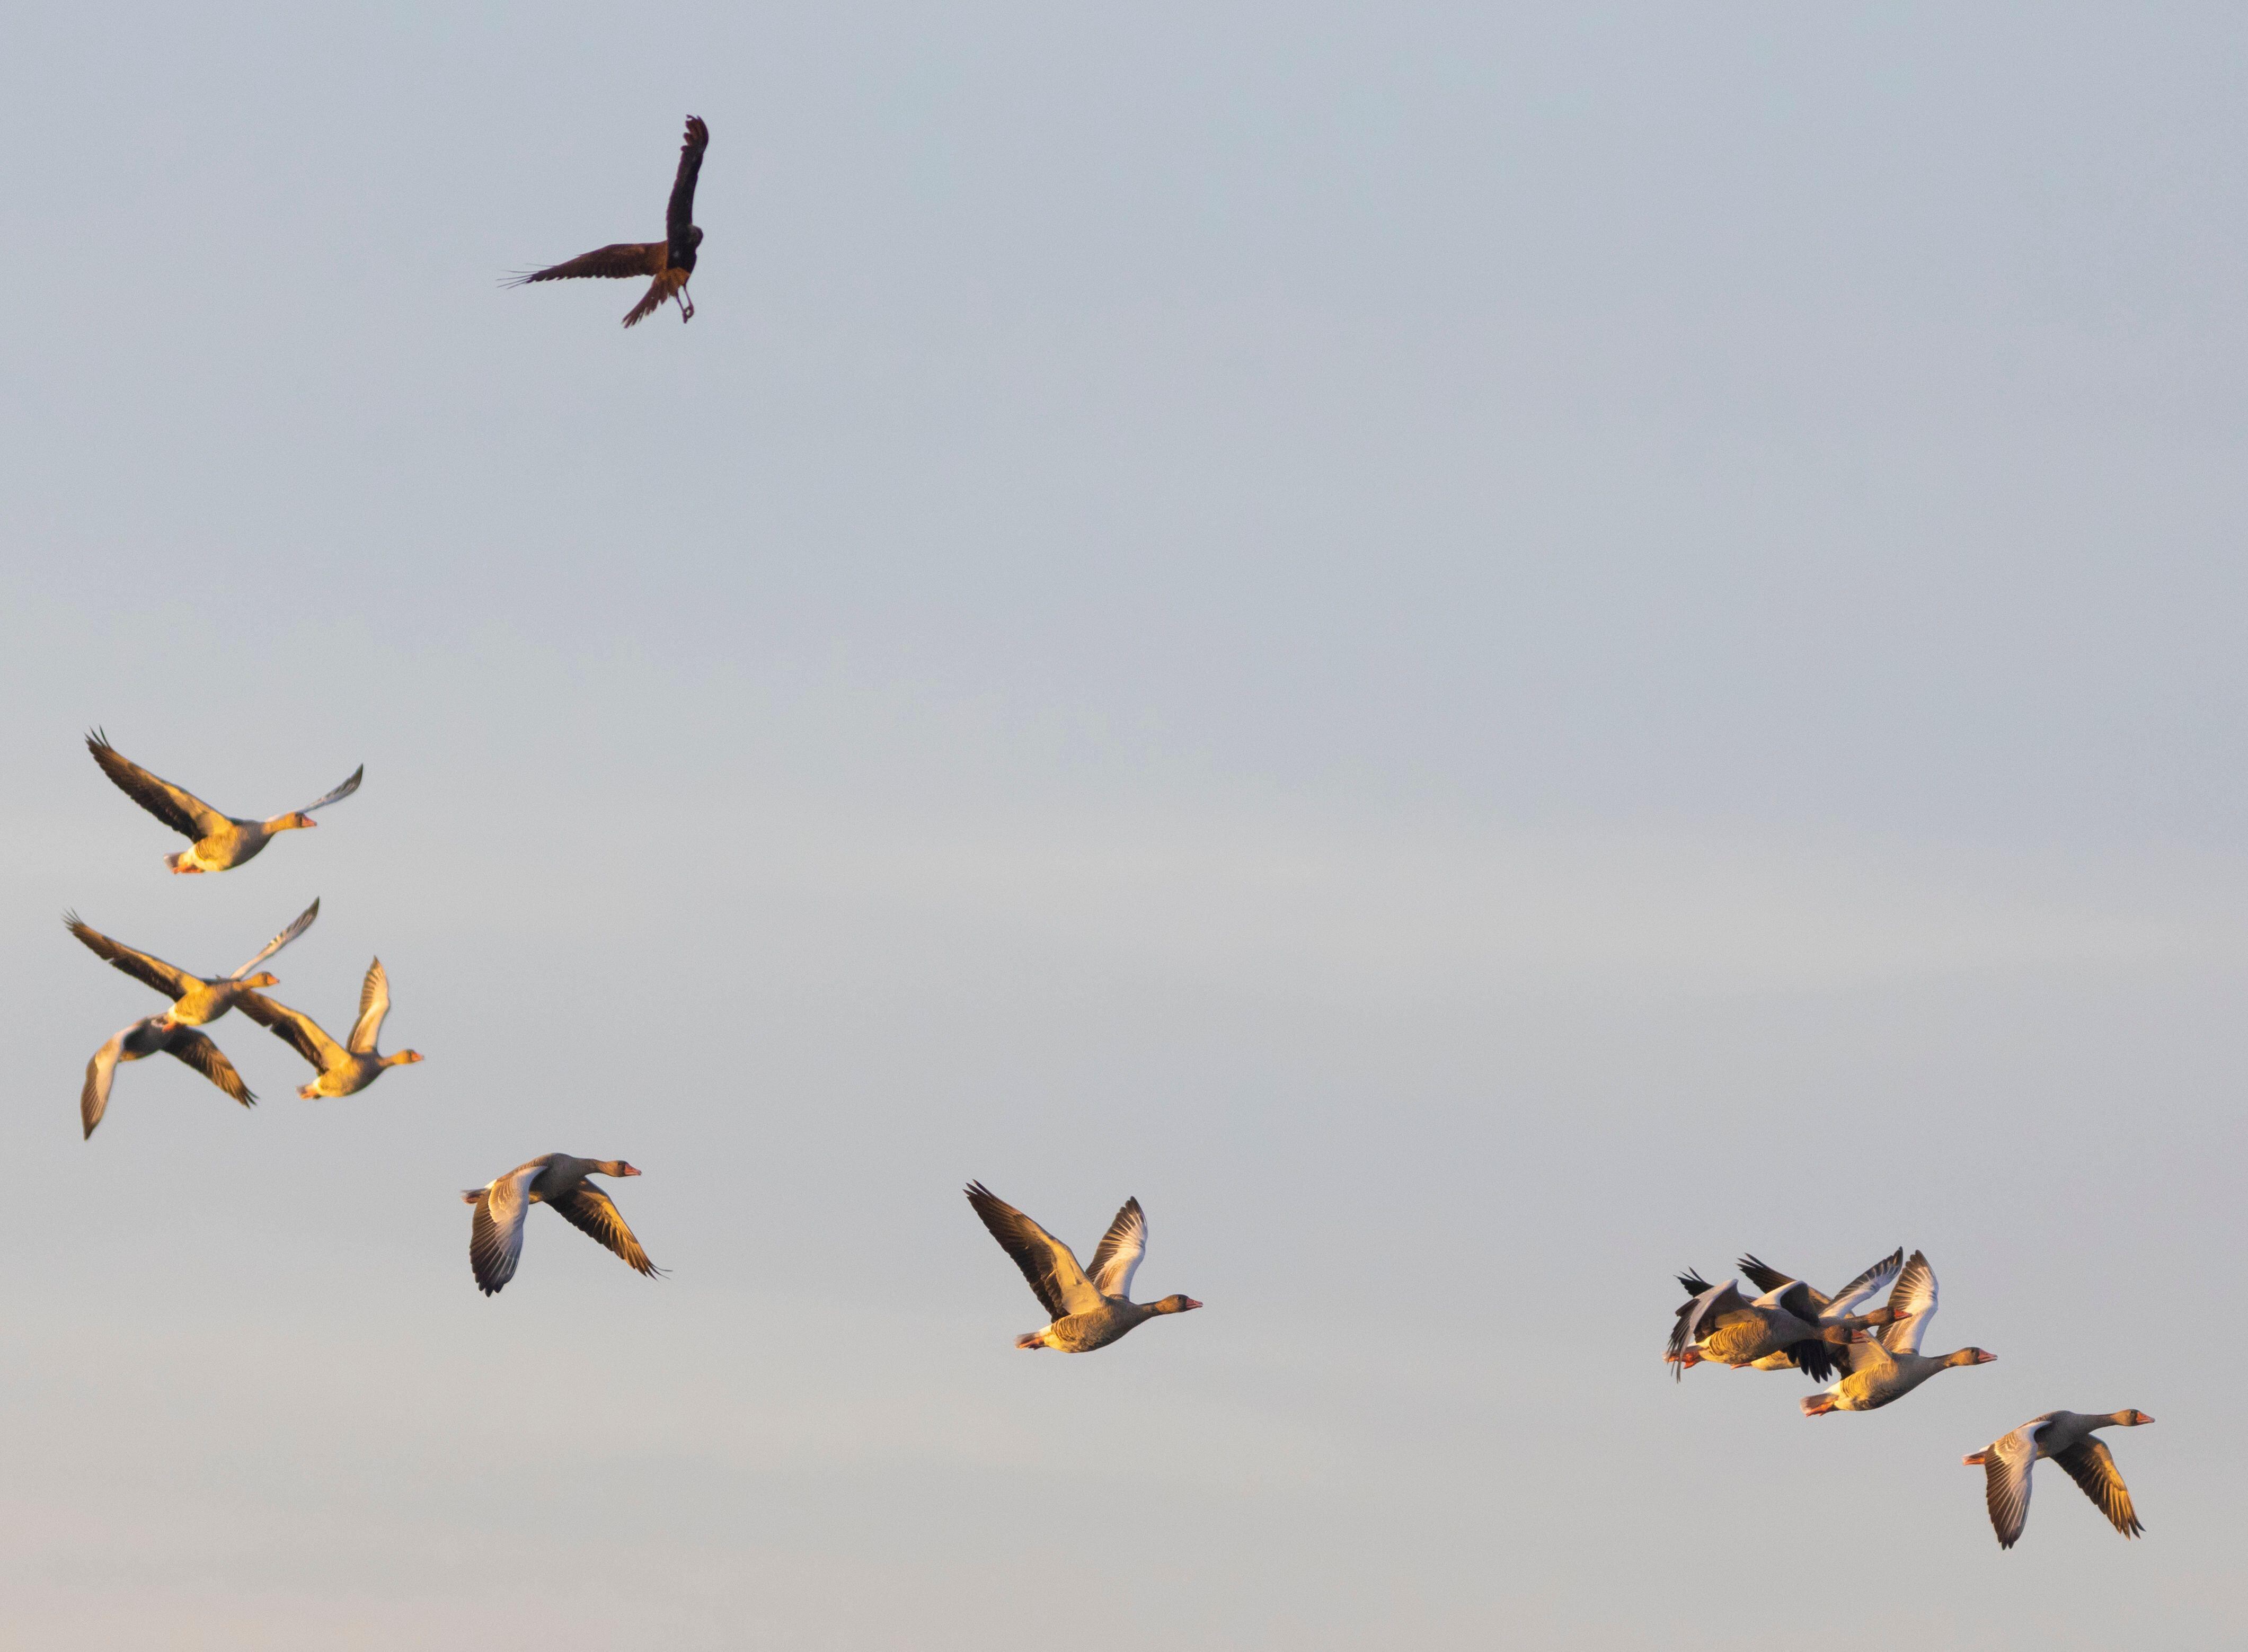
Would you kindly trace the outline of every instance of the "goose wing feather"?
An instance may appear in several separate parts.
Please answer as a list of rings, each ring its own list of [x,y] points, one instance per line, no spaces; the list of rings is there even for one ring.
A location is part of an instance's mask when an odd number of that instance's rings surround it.
[[[103,771],[121,791],[167,826],[191,840],[200,840],[232,825],[231,819],[186,791],[159,778],[126,758],[109,744],[103,731],[97,730],[86,736],[88,749]]]
[[[2040,1418],[2027,1423],[1997,1442],[1983,1454],[1986,1479],[1986,1505],[1994,1532],[2002,1548],[2011,1548],[2019,1539],[2025,1525],[2032,1483],[2032,1470],[2037,1454],[2036,1436],[2046,1419]]]
[[[1102,1299],[1077,1261],[1073,1251],[1025,1214],[998,1198],[979,1182],[970,1182],[965,1191],[971,1206],[992,1236],[1016,1263],[1043,1306],[1056,1320],[1100,1308]]]
[[[81,1093],[81,1120],[85,1137],[89,1138],[104,1116],[125,1037],[132,1029],[128,1028],[106,1041],[89,1061]]]
[[[367,1054],[374,1052],[380,1030],[391,1005],[387,975],[378,957],[373,961],[363,982],[358,1017],[347,1041],[347,1050],[353,1054]]]
[[[191,1028],[182,1028],[174,1032],[168,1045],[168,1052],[197,1072],[243,1107],[255,1106],[255,1098],[227,1057],[208,1036]]]
[[[343,782],[313,802],[305,805],[300,812],[307,813],[347,798],[359,789],[364,776],[363,763]]]
[[[529,1185],[545,1168],[546,1161],[541,1157],[494,1180],[476,1196],[470,1247],[472,1273],[479,1288],[488,1296],[495,1294],[513,1278],[519,1260],[524,1220],[529,1206]]]
[[[317,1071],[324,1073],[346,1060],[349,1053],[305,1014],[255,991],[243,991],[236,997],[237,1009],[296,1049]]]
[[[84,945],[121,971],[164,993],[176,1002],[197,982],[197,978],[167,963],[110,939],[81,921],[73,911],[65,915],[65,926]]]
[[[1147,1230],[1142,1209],[1135,1196],[1127,1198],[1096,1248],[1087,1272],[1094,1288],[1106,1297],[1127,1299],[1134,1275],[1144,1253]]]
[[[1784,1272],[1765,1263],[1751,1252],[1738,1258],[1737,1265],[1741,1273],[1760,1292],[1768,1292],[1781,1289],[1792,1283],[1799,1283],[1797,1276]],[[1806,1284],[1804,1287],[1816,1304],[1823,1306],[1827,1299]]]
[[[548,1201],[550,1206],[580,1230],[597,1241],[645,1277],[655,1277],[663,1272],[654,1265],[607,1193],[587,1178],[580,1181],[563,1197]]]
[[[1861,1303],[1875,1293],[1890,1287],[1903,1266],[1904,1256],[1900,1247],[1890,1255],[1868,1268],[1838,1292],[1828,1302],[1823,1317],[1836,1318],[1846,1317],[1856,1312]]]
[[[1918,1354],[1927,1325],[1939,1305],[1936,1277],[1922,1251],[1916,1251],[1906,1263],[1891,1292],[1888,1306],[1898,1316],[1881,1329],[1880,1342],[1891,1354]]]
[[[304,933],[318,917],[320,901],[316,898],[310,907],[272,938],[254,956],[234,971],[228,978],[238,982],[246,977],[261,963],[271,957]]]
[[[2053,1455],[2052,1460],[2063,1468],[2123,1536],[2135,1538],[2143,1530],[2136,1517],[2129,1492],[2104,1441],[2088,1437]]]

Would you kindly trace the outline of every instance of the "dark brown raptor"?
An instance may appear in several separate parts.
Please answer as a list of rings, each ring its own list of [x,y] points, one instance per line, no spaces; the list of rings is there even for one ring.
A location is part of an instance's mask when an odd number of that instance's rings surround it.
[[[613,243],[551,267],[511,277],[506,285],[582,278],[653,278],[647,292],[622,320],[627,328],[655,312],[667,299],[678,301],[683,323],[696,312],[686,290],[704,232],[692,222],[694,196],[702,156],[709,141],[709,128],[701,118],[689,115],[667,215],[667,238],[649,243]]]

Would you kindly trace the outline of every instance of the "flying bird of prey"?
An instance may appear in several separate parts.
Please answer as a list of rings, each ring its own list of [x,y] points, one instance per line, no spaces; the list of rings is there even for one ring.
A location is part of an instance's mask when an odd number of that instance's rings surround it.
[[[315,827],[310,812],[352,795],[361,784],[364,764],[339,786],[304,808],[260,820],[229,818],[183,790],[121,757],[99,729],[86,736],[88,749],[98,764],[119,788],[165,825],[193,840],[188,850],[165,857],[167,864],[175,874],[198,874],[230,870],[257,856],[273,836],[284,831]]]
[[[259,1023],[292,1047],[317,1069],[318,1078],[298,1091],[300,1099],[338,1098],[353,1094],[372,1084],[388,1066],[421,1062],[425,1058],[411,1048],[383,1056],[375,1050],[380,1032],[391,1004],[386,973],[378,958],[374,960],[364,979],[358,1018],[345,1045],[339,1045],[307,1015],[253,991],[238,992],[236,1003],[244,1015]]]
[[[475,1281],[486,1296],[497,1293],[513,1278],[519,1260],[524,1222],[530,1204],[545,1203],[647,1278],[663,1272],[654,1265],[607,1193],[589,1180],[593,1173],[614,1177],[639,1176],[642,1172],[627,1162],[588,1160],[555,1152],[531,1160],[480,1188],[463,1191],[463,1200],[476,1207],[471,1232],[470,1259]]]
[[[1147,1304],[1128,1300],[1128,1291],[1145,1248],[1147,1227],[1137,1197],[1127,1200],[1097,1246],[1089,1269],[1079,1265],[1071,1249],[1021,1211],[998,1199],[979,1182],[970,1182],[964,1192],[977,1215],[1018,1267],[1052,1321],[1039,1330],[1016,1337],[1017,1349],[1052,1348],[1070,1353],[1093,1351],[1116,1340],[1148,1318],[1199,1309],[1203,1304],[1179,1293]]]
[[[624,326],[631,327],[673,298],[679,304],[682,323],[692,319],[696,308],[686,290],[704,232],[692,223],[694,196],[702,156],[709,141],[709,129],[702,118],[689,116],[667,214],[666,239],[647,243],[613,243],[548,268],[512,277],[504,284],[511,285],[579,278],[653,278],[644,296],[623,319]]]
[[[227,977],[202,977],[110,939],[79,919],[74,912],[65,914],[65,923],[73,936],[115,968],[168,995],[175,1003],[162,1018],[179,1025],[201,1026],[219,1019],[230,1011],[243,991],[278,984],[278,978],[269,972],[250,973],[301,935],[317,919],[319,904],[318,900],[246,963]]]
[[[110,1038],[90,1060],[81,1093],[81,1120],[85,1136],[89,1138],[105,1114],[117,1065],[167,1052],[198,1072],[244,1107],[253,1106],[256,1100],[226,1057],[207,1035],[161,1015],[139,1020]]]

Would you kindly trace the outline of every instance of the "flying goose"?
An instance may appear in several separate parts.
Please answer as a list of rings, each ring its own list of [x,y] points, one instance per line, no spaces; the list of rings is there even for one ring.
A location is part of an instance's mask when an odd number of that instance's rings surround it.
[[[207,1036],[161,1014],[137,1021],[107,1040],[90,1060],[81,1093],[81,1118],[85,1137],[89,1138],[105,1115],[116,1065],[167,1052],[195,1070],[246,1107],[254,1105],[255,1099],[227,1058]]]
[[[377,957],[364,977],[359,1015],[346,1045],[339,1045],[308,1016],[254,991],[238,991],[236,1001],[241,1011],[291,1045],[319,1071],[317,1079],[297,1091],[301,1099],[346,1097],[368,1086],[387,1066],[421,1062],[424,1057],[409,1048],[386,1056],[377,1053],[376,1042],[391,1004],[386,974]]]
[[[1845,1319],[1860,1302],[1890,1287],[1903,1265],[1904,1254],[1900,1247],[1888,1257],[1869,1267],[1831,1299],[1806,1284],[1804,1287],[1812,1304],[1820,1307],[1822,1324]],[[1794,1277],[1773,1268],[1751,1253],[1739,1258],[1737,1265],[1744,1276],[1760,1291],[1770,1292],[1796,1282]],[[1794,1368],[1800,1364],[1792,1349],[1784,1349],[1751,1362],[1753,1368],[1769,1370]],[[1813,1373],[1814,1381],[1828,1380]]]
[[[1828,1380],[1853,1333],[1868,1325],[1884,1324],[1893,1316],[1888,1308],[1860,1315],[1848,1312],[1876,1287],[1868,1282],[1895,1265],[1885,1262],[1866,1271],[1839,1301],[1826,1299],[1799,1281],[1779,1275],[1779,1284],[1754,1299],[1745,1299],[1735,1281],[1712,1287],[1694,1272],[1677,1276],[1689,1298],[1677,1310],[1663,1357],[1674,1365],[1674,1376],[1705,1360],[1737,1368],[1797,1365],[1816,1381]]]
[[[653,1265],[607,1193],[587,1179],[593,1173],[614,1177],[639,1176],[641,1172],[627,1162],[589,1160],[555,1152],[539,1156],[477,1189],[463,1191],[463,1199],[476,1207],[471,1232],[470,1259],[476,1283],[487,1297],[496,1293],[513,1278],[519,1260],[525,1217],[531,1203],[545,1203],[646,1277],[655,1277],[662,1272]]]
[[[1137,1197],[1128,1198],[1096,1248],[1089,1272],[1079,1265],[1072,1250],[1022,1212],[997,1198],[978,1182],[970,1182],[964,1193],[979,1218],[1018,1265],[1052,1321],[1041,1329],[1016,1337],[1017,1349],[1052,1348],[1068,1353],[1093,1351],[1118,1340],[1148,1318],[1198,1309],[1203,1303],[1179,1293],[1148,1304],[1129,1301],[1128,1292],[1145,1248],[1146,1224]]]
[[[278,977],[268,972],[249,973],[301,935],[317,918],[320,903],[318,900],[246,963],[225,977],[201,977],[109,938],[81,922],[74,912],[65,913],[64,921],[70,932],[96,954],[120,970],[176,1000],[162,1018],[183,1026],[202,1026],[225,1016],[243,991],[278,984]]]
[[[2140,1410],[2126,1409],[2107,1414],[2079,1414],[2061,1409],[2036,1417],[1982,1450],[1964,1457],[1964,1464],[1985,1466],[1987,1509],[2001,1548],[2010,1548],[2019,1539],[2025,1526],[2032,1487],[2032,1471],[2037,1460],[2047,1457],[2058,1462],[2125,1538],[2142,1533],[2128,1491],[2106,1444],[2093,1436],[2094,1430],[2112,1426],[2136,1427],[2155,1421]]]
[[[1991,1363],[1997,1356],[1976,1347],[1964,1347],[1939,1359],[1919,1353],[1923,1333],[1938,1305],[1937,1281],[1923,1254],[1916,1250],[1907,1262],[1891,1292],[1889,1308],[1894,1317],[1878,1336],[1853,1341],[1848,1348],[1849,1374],[1820,1394],[1804,1396],[1799,1402],[1806,1416],[1815,1416],[1833,1410],[1865,1411],[1881,1408],[1902,1397],[1943,1368]]]
[[[358,789],[363,777],[363,764],[346,781],[305,808],[262,819],[237,819],[224,815],[184,790],[157,777],[120,756],[99,729],[86,737],[89,751],[115,785],[160,821],[193,840],[189,849],[166,857],[166,863],[175,874],[230,870],[257,856],[274,835],[284,831],[314,827],[310,812],[349,796]]]
[[[622,320],[627,328],[656,312],[668,300],[677,299],[682,322],[691,319],[696,309],[687,290],[704,232],[692,223],[694,198],[702,156],[709,142],[709,128],[701,118],[689,115],[667,213],[667,238],[650,243],[613,243],[551,267],[511,277],[504,284],[511,286],[552,280],[583,278],[654,278],[645,294]]]

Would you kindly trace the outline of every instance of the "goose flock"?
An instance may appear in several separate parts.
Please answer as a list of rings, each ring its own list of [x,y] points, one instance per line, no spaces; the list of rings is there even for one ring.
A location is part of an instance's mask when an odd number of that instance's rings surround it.
[[[1663,1355],[1677,1379],[1695,1365],[1713,1361],[1737,1369],[1799,1369],[1825,1388],[1799,1401],[1805,1416],[1875,1410],[1900,1401],[1941,1371],[1989,1364],[1998,1356],[1972,1345],[1937,1356],[1922,1353],[1922,1341],[1938,1306],[1937,1278],[1924,1253],[1896,1249],[1831,1297],[1748,1254],[1737,1265],[1760,1294],[1750,1299],[1735,1280],[1713,1286],[1695,1270],[1677,1276],[1686,1299],[1677,1308]],[[2058,1459],[2122,1536],[2135,1537],[2142,1531],[2127,1488],[2106,1446],[2090,1436],[2097,1428],[2142,1425],[2155,1419],[2131,1409],[2108,1414],[2046,1413],[1963,1460],[1985,1468],[1987,1509],[2000,1546],[2010,1549],[2019,1539],[2025,1521],[2032,1466],[2039,1457]],[[1885,1304],[1859,1311],[1886,1289]]]
[[[1991,1363],[1996,1355],[1971,1345],[1939,1356],[1922,1351],[1938,1300],[1936,1275],[1923,1253],[1898,1248],[1830,1296],[1748,1254],[1737,1267],[1759,1295],[1687,1272],[1664,1355],[1677,1378],[1699,1363],[1765,1371],[1796,1369],[1823,1387],[1799,1401],[1804,1416],[1876,1410],[1901,1401],[1940,1372]],[[169,1053],[246,1108],[257,1099],[206,1029],[236,1010],[297,1052],[315,1074],[296,1092],[302,1100],[350,1098],[369,1088],[389,1067],[422,1062],[419,1051],[377,1049],[391,1005],[389,980],[379,956],[368,965],[352,1028],[340,1043],[310,1016],[266,995],[279,979],[260,967],[308,932],[320,914],[317,899],[240,966],[227,975],[204,977],[117,941],[66,912],[67,930],[100,959],[168,997],[170,1008],[135,1021],[105,1041],[88,1061],[79,1101],[82,1128],[89,1140],[106,1114],[120,1065]],[[1137,1198],[1127,1198],[1086,1263],[1027,1214],[972,1181],[963,1189],[972,1211],[1021,1272],[1049,1321],[1015,1338],[1017,1349],[1090,1353],[1112,1345],[1147,1320],[1201,1309],[1202,1302],[1181,1293],[1135,1302],[1129,1292],[1147,1247],[1148,1221]],[[472,1282],[487,1297],[497,1294],[517,1272],[530,1208],[544,1203],[645,1278],[662,1277],[598,1177],[623,1180],[642,1173],[628,1161],[544,1153],[460,1196],[472,1209],[468,1252]],[[2120,1471],[2097,1430],[2152,1422],[2142,1410],[2046,1412],[1963,1459],[1984,1469],[1987,1511],[2001,1548],[2012,1549],[2024,1532],[2034,1463],[2056,1460],[2125,1538],[2143,1531]],[[98,728],[86,737],[88,751],[113,784],[190,846],[164,858],[173,874],[218,874],[246,866],[283,833],[314,828],[313,812],[353,796],[364,779],[364,765],[309,805],[266,817],[235,818],[123,757]],[[689,116],[661,241],[610,244],[558,264],[513,276],[511,286],[582,278],[649,278],[650,285],[622,321],[627,328],[675,301],[683,323],[696,313],[688,287],[705,233],[692,222],[695,191],[709,134],[706,122]]]
[[[170,1009],[136,1021],[106,1041],[88,1062],[79,1100],[83,1134],[90,1139],[107,1112],[118,1066],[161,1053],[171,1054],[247,1108],[257,1100],[231,1061],[203,1029],[236,1010],[284,1042],[313,1068],[315,1077],[296,1091],[300,1100],[338,1099],[360,1093],[393,1066],[420,1063],[423,1055],[409,1047],[384,1055],[377,1045],[392,1004],[388,977],[378,956],[365,974],[355,1021],[340,1043],[310,1016],[265,995],[279,978],[259,968],[312,929],[321,909],[318,898],[239,967],[225,976],[202,977],[107,936],[70,911],[63,917],[67,931],[99,958],[172,999]],[[1090,1269],[1036,1222],[977,1182],[966,1189],[971,1208],[1025,1274],[1051,1322],[1016,1339],[1017,1347],[1089,1353],[1115,1341],[1147,1319],[1198,1309],[1202,1303],[1179,1293],[1143,1304],[1130,1300],[1129,1289],[1145,1249],[1147,1224],[1137,1198],[1127,1200],[1093,1253]],[[646,1278],[662,1276],[610,1196],[591,1177],[635,1178],[642,1172],[627,1161],[584,1158],[559,1152],[541,1155],[461,1196],[473,1209],[469,1242],[470,1276],[486,1297],[498,1293],[516,1274],[530,1207],[545,1203]],[[164,824],[195,840],[191,850],[167,859],[174,873],[230,871],[255,857],[278,832],[312,826],[308,812],[353,795],[364,778],[364,767],[306,809],[256,820],[230,818],[121,756],[99,729],[86,737],[89,752],[117,786]]]

